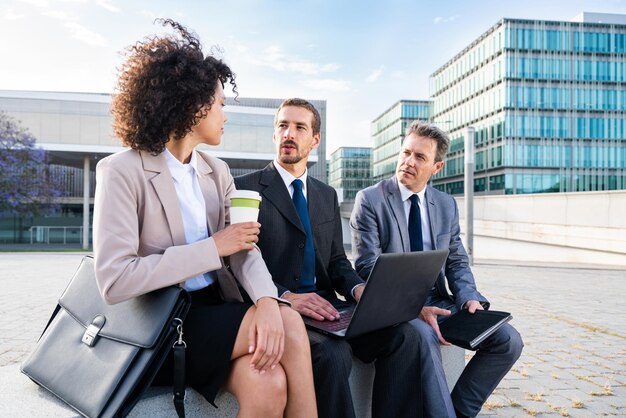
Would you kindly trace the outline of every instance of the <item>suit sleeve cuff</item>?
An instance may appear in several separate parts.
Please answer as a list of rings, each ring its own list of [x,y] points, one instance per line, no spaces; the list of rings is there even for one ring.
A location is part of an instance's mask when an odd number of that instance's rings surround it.
[[[267,297],[275,300],[279,303],[277,304],[282,304],[290,307],[293,305],[289,301],[280,297],[268,296],[263,296],[260,298],[256,300],[255,305],[257,304],[259,300],[265,297]]]
[[[350,293],[353,299],[355,299],[355,292],[356,288],[360,287],[364,287],[366,285],[364,284],[357,284],[352,288]]]

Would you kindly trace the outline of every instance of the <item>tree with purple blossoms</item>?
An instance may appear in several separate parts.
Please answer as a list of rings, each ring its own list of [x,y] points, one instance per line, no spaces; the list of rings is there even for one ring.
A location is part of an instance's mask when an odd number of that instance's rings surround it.
[[[57,208],[55,201],[61,194],[58,180],[53,177],[50,171],[45,150],[36,147],[36,139],[13,118],[3,112],[0,112],[0,215],[16,215],[20,217],[30,218],[47,214]]]

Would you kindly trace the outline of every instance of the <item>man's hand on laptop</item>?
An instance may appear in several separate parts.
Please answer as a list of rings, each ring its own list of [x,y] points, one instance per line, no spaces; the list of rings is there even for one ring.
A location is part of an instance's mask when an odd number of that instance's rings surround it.
[[[339,319],[340,315],[330,302],[315,293],[297,293],[287,292],[282,297],[292,303],[292,308],[301,314],[309,317],[315,320],[321,321],[326,320],[333,321]]]
[[[438,324],[437,320],[437,316],[441,315],[443,316],[447,316],[451,314],[451,311],[433,306],[427,306],[422,308],[419,317],[423,320],[433,328],[441,345],[452,345],[447,341],[445,340],[441,334]]]

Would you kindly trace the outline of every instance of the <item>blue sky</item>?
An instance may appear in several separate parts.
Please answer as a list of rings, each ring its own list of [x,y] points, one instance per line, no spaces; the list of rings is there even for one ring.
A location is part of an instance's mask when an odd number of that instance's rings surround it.
[[[164,32],[163,28],[152,23],[155,17],[171,17],[197,32],[207,50],[213,45],[220,45],[221,55],[236,73],[240,96],[252,97],[299,97],[327,100],[327,155],[340,146],[371,145],[369,122],[400,99],[429,99],[429,75],[468,45],[503,17],[557,20],[568,20],[583,11],[626,14],[626,0],[528,0],[524,1],[402,0],[371,1],[323,0],[227,0],[223,1],[105,0],[0,0],[0,89],[88,92],[112,92],[115,81],[115,69],[121,62],[120,50],[147,35]]]

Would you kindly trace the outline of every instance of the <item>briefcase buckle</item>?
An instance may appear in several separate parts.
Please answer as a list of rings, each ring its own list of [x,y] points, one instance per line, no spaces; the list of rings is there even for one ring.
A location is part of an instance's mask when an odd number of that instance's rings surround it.
[[[102,315],[97,315],[92,321],[92,322],[87,328],[82,338],[82,342],[88,346],[92,348],[95,344],[99,334],[107,319]]]

